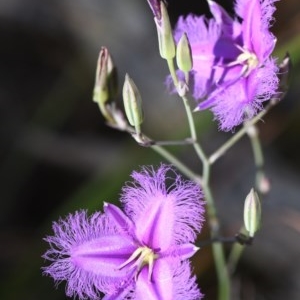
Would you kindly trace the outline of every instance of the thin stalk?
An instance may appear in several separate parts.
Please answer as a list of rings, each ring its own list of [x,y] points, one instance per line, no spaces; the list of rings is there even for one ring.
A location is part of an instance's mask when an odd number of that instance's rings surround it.
[[[209,187],[207,184],[209,178],[207,177],[206,178],[201,180],[201,177],[193,172],[187,167],[183,164],[174,156],[169,152],[161,146],[153,145],[151,148],[158,153],[168,161],[178,168],[184,175],[198,183],[202,182],[202,186],[206,199],[207,209],[207,213],[211,230],[211,238],[219,237],[219,223],[217,218],[216,211],[212,195]],[[230,300],[230,282],[226,266],[223,244],[219,242],[212,244],[213,255],[214,256],[219,286],[219,293],[218,300]],[[207,171],[206,177],[210,173]]]
[[[228,263],[227,265],[229,273],[232,274],[235,272],[238,262],[240,259],[245,248],[245,245],[243,245],[239,243],[235,243],[232,247],[228,258]],[[245,228],[243,226],[240,231],[241,234],[247,234],[247,232]]]
[[[213,255],[215,264],[218,281],[219,290],[218,291],[218,300],[230,300],[230,280],[225,258],[223,243],[217,242],[219,243],[213,243],[212,246]],[[207,212],[210,228],[210,234],[212,239],[213,239],[219,236],[219,222],[217,216],[216,208],[215,207],[213,197],[210,188],[208,184],[209,180],[209,177],[203,177],[202,186],[205,196],[207,207]],[[207,168],[209,169],[209,164]],[[207,176],[209,175],[209,171]]]
[[[261,191],[261,181],[264,176],[263,165],[264,167],[264,160],[262,148],[259,137],[258,129],[256,128],[255,124],[250,125],[246,122],[244,126],[249,137],[251,143],[256,169],[255,183],[258,190]],[[233,245],[233,246],[230,252],[227,265],[229,270],[230,274],[233,274],[240,259],[245,248],[245,246],[237,243]],[[247,232],[243,227],[240,232],[245,233]]]
[[[189,103],[188,98],[187,100],[186,96],[181,96],[181,97],[183,101],[187,116],[190,132],[191,139],[194,141],[193,146],[197,154],[202,162],[207,161],[207,158],[203,150],[197,140],[197,136],[194,119],[193,116]],[[177,89],[178,84],[178,80],[175,69],[173,60],[167,60],[170,73],[172,77],[174,85]]]
[[[198,183],[202,181],[201,177],[197,174],[192,171],[185,165],[180,161],[172,154],[168,151],[162,147],[157,145],[154,145],[150,147],[158,153],[168,161],[172,164],[180,171],[186,176],[191,179],[196,181]]]
[[[276,104],[272,101],[270,101],[269,105],[257,115],[252,119],[248,121],[246,125],[235,134],[209,157],[209,163],[212,164],[214,163],[223,155],[239,140],[248,132],[249,128],[255,124],[265,116],[272,106]]]
[[[174,63],[173,59],[168,59],[167,62],[170,73],[175,87],[177,88],[178,84],[178,80],[176,72],[174,67]]]
[[[263,171],[264,163],[264,158],[261,143],[259,137],[258,129],[257,129],[255,125],[251,125],[253,126],[250,126],[247,132],[251,143],[254,159],[256,170],[256,179],[255,181],[257,190],[261,192],[261,182],[264,177],[264,169]]]
[[[144,146],[149,147],[159,154],[169,162],[172,164],[187,177],[193,180],[199,184],[202,180],[201,176],[195,173],[170,152],[167,150],[161,145],[154,143],[152,143],[153,140],[149,137],[143,133],[141,132],[137,139],[135,135],[136,135],[135,128],[134,128],[127,124],[122,130],[125,131],[131,135],[140,145]]]
[[[240,259],[245,248],[245,245],[242,245],[238,243],[236,243],[232,246],[228,259],[228,265],[227,263],[229,273],[232,275],[235,272],[238,262]]]
[[[187,116],[189,126],[190,130],[190,135],[192,140],[194,141],[193,146],[195,151],[200,159],[203,163],[208,160],[202,148],[198,142],[194,119],[192,113],[188,100],[184,95],[182,98],[185,108]]]
[[[187,98],[183,95],[181,97],[183,101],[185,108],[187,116],[190,132],[191,139],[194,140],[193,146],[195,151],[203,165],[203,176],[201,184],[205,197],[206,201],[208,221],[209,221],[211,238],[215,238],[219,236],[219,223],[213,197],[211,191],[209,184],[210,170],[210,166],[209,161],[207,157],[199,143],[198,143],[196,130],[193,115]],[[224,250],[222,243],[214,243],[212,246],[213,255],[217,274],[219,288],[218,295],[218,300],[230,300],[230,282],[229,275],[227,269],[225,257]],[[177,89],[178,86],[178,80],[176,74],[174,65],[173,60],[168,60],[168,65],[174,84]],[[194,180],[196,178],[191,178]]]
[[[183,140],[176,140],[156,141],[151,141],[150,145],[167,146],[181,146],[190,145],[194,143],[194,141],[190,139],[185,139]]]
[[[249,128],[248,133],[248,134],[251,143],[254,156],[254,159],[255,165],[258,169],[262,168],[264,164],[264,160],[263,153],[259,137],[258,131],[255,125],[253,125]]]

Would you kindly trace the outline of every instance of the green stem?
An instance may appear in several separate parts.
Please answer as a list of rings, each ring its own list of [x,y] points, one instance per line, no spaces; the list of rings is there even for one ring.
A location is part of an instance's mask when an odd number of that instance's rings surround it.
[[[234,273],[239,260],[246,246],[239,243],[234,243],[234,244],[231,249],[228,259],[228,263],[227,265],[229,273],[232,274]],[[248,235],[246,230],[243,226],[240,230],[240,233]]]
[[[178,80],[177,75],[175,70],[174,65],[173,59],[168,59],[167,62],[170,73],[175,87],[177,88],[178,84]]]
[[[243,126],[247,129],[246,131],[249,137],[251,144],[254,157],[254,160],[256,168],[256,188],[261,192],[261,181],[264,176],[263,165],[264,167],[264,160],[263,153],[259,137],[258,129],[256,128],[255,124],[250,125],[246,122]],[[229,255],[228,262],[228,269],[231,275],[235,271],[236,267],[245,248],[245,246],[237,243],[233,245],[233,246]],[[246,230],[244,228],[239,231],[245,234]]]
[[[216,270],[218,281],[219,290],[218,291],[218,300],[230,300],[230,280],[225,258],[223,243],[213,243],[212,246],[213,255],[215,263]],[[207,214],[210,227],[210,234],[212,239],[219,236],[219,223],[213,197],[209,185],[209,172],[208,170],[206,174],[204,173],[205,169],[204,167],[202,186],[205,196],[207,208]],[[207,165],[209,171],[209,165],[208,162],[203,166]]]
[[[159,154],[169,162],[172,164],[187,177],[193,180],[199,184],[202,180],[201,176],[195,173],[189,168],[179,160],[170,152],[163,147],[162,145],[152,144],[148,144],[149,141],[153,140],[141,132],[138,140],[135,138],[136,141],[143,145],[143,142],[152,149]],[[135,129],[129,125],[127,125],[123,130],[130,134],[132,137],[134,133],[135,135]]]
[[[172,154],[168,151],[162,147],[157,145],[154,145],[150,147],[158,153],[168,161],[172,164],[180,171],[186,176],[191,179],[196,181],[198,183],[202,181],[200,176],[197,174],[193,172],[185,165],[180,161]]]
[[[219,236],[219,223],[217,218],[216,211],[211,191],[207,183],[209,182],[209,173],[210,172],[206,171],[206,177],[201,180],[201,177],[193,172],[169,152],[161,146],[154,145],[150,147],[158,153],[168,161],[178,168],[184,175],[193,180],[197,183],[202,185],[203,191],[205,195],[207,207],[207,212],[211,233],[212,238]],[[230,282],[225,260],[224,249],[222,243],[213,243],[212,248],[215,261],[216,269],[218,278],[219,286],[219,293],[218,300],[230,300]],[[207,162],[208,169],[209,171],[209,165]]]
[[[245,246],[238,243],[236,243],[233,245],[228,258],[228,269],[230,274],[232,274],[235,272],[236,268],[237,265],[244,250]]]
[[[271,107],[273,107],[276,103],[271,100],[268,106],[252,119],[247,122],[247,124],[234,135],[225,143],[210,156],[208,160],[209,160],[210,165],[214,163],[223,155],[239,140],[248,132],[249,128],[255,124],[265,116],[268,111],[269,111]]]
[[[264,164],[264,160],[262,148],[259,137],[258,129],[255,125],[251,125],[253,126],[250,126],[248,131],[247,132],[251,143],[256,169],[256,179],[255,181],[257,190],[261,192],[261,182],[264,177],[264,172],[263,168]],[[247,126],[247,124],[244,125]]]
[[[193,146],[197,154],[202,162],[207,161],[207,158],[203,150],[200,145],[197,141],[197,135],[196,131],[195,124],[191,108],[190,107],[189,102],[186,96],[181,96],[182,99],[184,104],[188,120],[188,122],[190,130],[191,139],[194,141]],[[170,73],[172,77],[176,89],[178,85],[178,81],[175,69],[173,60],[167,60]]]
[[[197,136],[194,119],[192,113],[188,100],[185,96],[180,97],[182,98],[185,108],[188,120],[190,131],[190,135],[192,140],[194,141],[193,146],[195,151],[200,159],[203,163],[208,160],[202,148],[198,142],[197,140]]]
[[[196,153],[201,161],[203,165],[203,176],[201,184],[205,196],[207,209],[207,214],[210,227],[210,233],[212,239],[219,236],[219,223],[213,197],[211,191],[209,184],[210,172],[210,165],[209,161],[202,148],[198,142],[194,119],[190,105],[188,99],[183,95],[181,97],[183,101],[185,108],[187,116],[190,132],[191,139],[194,141],[193,146]],[[227,269],[223,245],[220,243],[213,243],[212,248],[215,263],[218,280],[219,289],[218,294],[218,300],[230,300],[230,282],[229,275]],[[175,87],[179,86],[178,85],[178,81],[175,70],[173,60],[168,60],[168,65]],[[190,178],[194,180],[196,178]]]

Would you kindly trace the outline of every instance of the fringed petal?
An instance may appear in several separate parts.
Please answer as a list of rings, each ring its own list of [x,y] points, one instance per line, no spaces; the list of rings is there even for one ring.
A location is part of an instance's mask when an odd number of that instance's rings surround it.
[[[220,130],[227,131],[233,130],[234,127],[241,124],[245,120],[253,118],[263,107],[263,103],[271,98],[276,92],[279,82],[277,75],[278,67],[273,59],[268,59],[265,63],[264,67],[253,70],[248,77],[241,77],[238,81],[224,89],[222,91],[217,98],[211,100],[211,109],[219,122]]]
[[[147,275],[147,270],[143,270],[139,276],[136,285],[134,299],[153,300],[198,300],[202,298],[202,296],[195,282],[195,277],[192,277],[189,263],[186,261],[181,263],[176,260],[161,259],[157,261],[154,270],[152,280],[149,282]]]
[[[167,300],[176,299],[176,295],[174,295],[174,289],[173,284],[174,276],[174,272],[171,264],[165,260],[157,260],[155,264],[151,280],[149,281],[147,269],[144,268],[139,275],[136,283],[135,294],[135,300],[141,299],[146,300]]]
[[[237,14],[243,19],[242,23],[243,41],[243,45],[247,50],[251,51],[256,54],[261,64],[263,64],[265,59],[270,56],[275,46],[276,39],[273,35],[269,30],[272,24],[271,23],[273,19],[273,14],[275,10],[274,2],[278,0],[254,0],[250,1],[246,0],[238,0],[235,6]]]
[[[112,204],[106,203],[104,205],[104,211],[107,215],[111,216],[110,217],[121,232],[122,231],[126,232],[131,235],[132,235],[135,226],[131,220],[126,216],[120,208]]]
[[[99,299],[100,292],[111,293],[118,289],[126,280],[128,274],[126,270],[118,270],[117,267],[127,259],[136,247],[128,236],[118,234],[116,228],[106,216],[96,213],[88,218],[85,211],[79,211],[73,215],[69,215],[66,220],[61,220],[53,225],[54,236],[49,236],[45,240],[50,243],[51,247],[44,255],[45,259],[52,261],[50,266],[43,268],[45,274],[49,275],[57,281],[67,280],[66,292],[68,296],[73,296],[77,295],[81,299]]]
[[[200,187],[192,181],[185,181],[178,174],[174,180],[165,175],[169,171],[174,171],[169,167],[162,165],[156,172],[151,168],[145,168],[140,172],[134,172],[132,175],[135,181],[132,186],[128,186],[123,189],[123,193],[121,200],[125,205],[125,209],[128,216],[130,216],[136,225],[136,235],[141,242],[145,243],[153,249],[159,249],[163,251],[169,248],[171,245],[195,241],[196,233],[200,231],[203,220],[203,215],[204,211],[202,199],[202,193]],[[173,180],[173,184],[168,187],[167,182]]]
[[[160,257],[175,257],[182,261],[190,258],[200,249],[194,245],[190,243],[186,243],[186,244],[177,245],[168,249],[165,253],[160,253]]]

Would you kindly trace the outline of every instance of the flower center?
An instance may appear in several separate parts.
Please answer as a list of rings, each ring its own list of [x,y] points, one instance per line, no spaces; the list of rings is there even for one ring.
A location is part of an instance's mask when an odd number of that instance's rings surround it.
[[[238,65],[239,64],[245,65],[243,67],[242,74],[246,77],[249,75],[252,70],[258,67],[259,63],[258,56],[257,58],[256,54],[238,45],[237,46],[241,51],[242,53],[238,56],[236,61]]]
[[[241,71],[242,76],[243,76],[247,77],[251,72],[253,70],[259,66],[259,60],[256,54],[238,45],[235,46],[241,51],[241,54],[239,54],[235,61],[229,63],[228,66],[243,65],[242,72]]]
[[[144,246],[136,249],[132,254],[124,263],[120,265],[118,269],[121,269],[129,265],[129,269],[131,269],[136,268],[135,279],[136,281],[140,272],[144,266],[148,265],[148,280],[151,281],[153,270],[154,265],[154,261],[158,258],[158,254],[157,254],[150,248],[146,246]]]

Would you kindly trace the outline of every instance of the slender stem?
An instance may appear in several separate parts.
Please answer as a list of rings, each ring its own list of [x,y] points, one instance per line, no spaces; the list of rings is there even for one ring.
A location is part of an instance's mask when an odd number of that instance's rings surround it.
[[[207,171],[206,178],[201,180],[200,176],[194,173],[169,152],[161,146],[153,145],[151,148],[162,156],[167,160],[177,167],[182,173],[191,179],[198,183],[202,182],[202,186],[205,196],[206,196],[207,210],[208,217],[211,230],[211,238],[215,238],[219,236],[219,223],[216,215],[216,211],[212,195],[210,189],[208,185],[209,177],[209,172]],[[227,271],[225,258],[223,244],[219,242],[212,244],[213,253],[218,277],[219,287],[219,293],[218,300],[230,300],[230,283],[229,276]],[[205,164],[207,165],[209,171],[209,164]]]
[[[261,192],[261,182],[264,177],[265,177],[263,168],[264,164],[264,160],[262,148],[259,137],[258,129],[255,125],[251,125],[253,126],[250,126],[247,132],[250,140],[254,157],[254,160],[256,168],[256,179],[255,181],[257,190]]]
[[[167,62],[170,73],[175,87],[179,86],[178,85],[178,80],[176,72],[174,67],[174,63],[173,59],[168,59]]]
[[[194,119],[192,113],[188,100],[184,95],[182,98],[185,108],[188,120],[190,131],[191,139],[194,141],[193,146],[195,151],[199,157],[202,162],[207,161],[207,158],[203,150],[197,140],[197,136]]]
[[[218,293],[218,300],[230,300],[230,280],[229,275],[227,269],[225,257],[223,244],[219,242],[212,244],[213,257],[214,258],[217,275],[219,288]],[[213,239],[219,236],[219,223],[216,210],[210,188],[208,184],[209,182],[209,171],[207,171],[207,174],[204,174],[202,183],[202,187],[206,198],[207,209],[207,213],[210,227],[210,234],[212,239]],[[208,170],[209,170],[209,165],[207,162]]]
[[[193,146],[195,151],[203,165],[203,175],[201,185],[205,196],[207,208],[207,214],[210,227],[211,238],[213,239],[219,236],[219,223],[213,197],[211,191],[209,184],[210,172],[210,166],[209,161],[207,157],[202,148],[198,142],[194,119],[190,105],[188,100],[184,95],[180,95],[183,101],[185,108],[187,116],[190,132],[191,139],[194,140]],[[212,245],[212,249],[215,263],[219,286],[218,297],[219,300],[230,300],[230,282],[229,275],[227,270],[223,244],[219,242]],[[173,60],[168,60],[168,65],[175,87],[177,88],[179,83],[176,74],[174,65]]]
[[[249,235],[246,235],[240,232],[240,233],[232,237],[221,237],[221,236],[211,239],[205,241],[201,241],[195,244],[197,246],[201,248],[214,243],[221,243],[225,244],[226,243],[233,244],[237,243],[241,245],[251,245],[253,241],[253,238],[249,237]]]
[[[259,136],[258,130],[255,124],[250,125],[246,122],[244,126],[249,137],[251,144],[254,157],[254,160],[256,168],[256,181],[255,179],[257,189],[261,192],[261,181],[264,176],[263,165],[264,167],[264,160],[263,153],[260,141]],[[228,269],[231,275],[233,274],[244,250],[246,246],[239,244],[234,244],[229,255],[228,262]],[[240,232],[245,233],[247,232],[243,227]]]
[[[218,149],[209,157],[209,163],[212,164],[216,162],[221,156],[225,154],[227,150],[228,150],[240,139],[248,132],[249,128],[255,124],[264,117],[269,110],[272,107],[277,103],[271,100],[268,106],[252,119],[247,122],[247,124],[234,135],[225,143]]]
[[[264,163],[263,153],[260,141],[257,127],[254,125],[252,125],[248,130],[248,135],[250,139],[253,151],[254,157],[255,166],[260,169],[261,168],[263,167]]]
[[[194,141],[190,139],[185,139],[183,140],[176,140],[156,141],[151,141],[151,142],[150,146],[154,145],[165,146],[183,145],[190,145],[194,143]]]
[[[139,136],[136,136],[136,133],[134,128],[127,124],[122,130],[125,131],[131,135],[140,145],[144,146],[149,147],[158,153],[163,157],[169,162],[172,164],[186,176],[192,180],[195,180],[198,184],[203,181],[202,180],[201,176],[195,173],[189,168],[174,156],[172,153],[167,150],[162,146],[155,143],[152,143],[152,139],[147,136],[141,132]]]
[[[171,163],[186,176],[191,179],[196,181],[198,183],[202,181],[201,177],[197,174],[192,171],[185,165],[180,161],[172,154],[168,151],[162,147],[157,145],[155,145],[151,146],[151,148],[158,153],[168,161]]]
[[[229,273],[232,274],[235,272],[236,268],[237,265],[245,248],[245,245],[240,245],[242,244],[235,243],[231,249],[228,259],[228,265],[227,263]]]
[[[205,154],[203,150],[197,140],[197,135],[196,131],[195,124],[191,108],[190,107],[189,102],[186,96],[181,96],[182,99],[184,104],[188,120],[188,122],[190,130],[191,139],[194,141],[193,146],[197,154],[202,162],[207,161],[206,155]],[[178,81],[175,69],[173,60],[167,60],[169,69],[176,89],[178,85]]]
[[[245,248],[245,245],[239,243],[235,243],[231,249],[228,259],[228,265],[227,263],[228,270],[230,274],[233,274],[235,270],[239,260]],[[246,233],[248,237],[248,235],[246,230],[243,226],[240,231],[240,233],[246,236]]]

